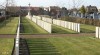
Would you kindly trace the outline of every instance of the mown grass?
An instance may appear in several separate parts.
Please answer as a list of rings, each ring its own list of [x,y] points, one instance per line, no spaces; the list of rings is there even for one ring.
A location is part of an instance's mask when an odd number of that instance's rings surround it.
[[[22,18],[22,24],[24,29],[23,30],[22,34],[47,34],[48,32],[43,29],[39,26],[27,18],[23,17],[25,18]]]
[[[60,51],[62,55],[100,55],[100,47],[99,49],[100,44],[100,40],[93,37],[66,37],[62,38],[61,37],[57,38],[49,38],[49,40],[52,44],[53,42],[53,44],[59,51],[59,53]]]
[[[81,24],[80,26],[81,30],[80,28],[81,32],[82,33],[95,33],[95,29],[96,27],[92,25]]]
[[[27,39],[28,47],[29,45],[30,55],[60,55],[60,54],[54,46],[45,38],[36,38],[32,39]]]
[[[52,37],[54,38],[50,37],[52,38],[39,38],[27,39],[27,41],[30,51],[31,55],[100,55],[100,47],[99,49],[100,45],[100,40],[93,37]],[[52,53],[54,54],[51,54]]]
[[[0,34],[16,34],[16,32],[18,21],[18,17],[10,17],[12,18],[8,19],[5,21],[1,23],[0,24]],[[6,26],[5,24],[6,21]]]
[[[0,38],[0,55],[11,55],[13,48],[14,43],[14,39],[8,38]]]
[[[69,34],[78,33],[76,32],[66,28],[60,27],[62,26],[52,25],[52,33],[64,34],[68,33],[66,34]]]

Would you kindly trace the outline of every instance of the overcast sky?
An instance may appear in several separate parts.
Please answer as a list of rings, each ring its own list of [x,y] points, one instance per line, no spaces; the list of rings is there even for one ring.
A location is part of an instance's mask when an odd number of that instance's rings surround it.
[[[73,1],[72,3],[73,0],[15,0],[17,5],[20,6],[28,6],[29,2],[31,5],[32,6],[38,6],[45,7],[54,6],[59,5],[57,6],[63,7],[63,6],[68,8],[72,8],[73,6]],[[96,7],[100,8],[100,0],[80,0],[80,2],[77,2],[77,1],[78,0],[75,0],[76,2],[76,3],[81,3],[82,4],[78,4],[76,5],[78,6],[79,5],[79,7],[82,5],[88,6],[89,5],[98,6]],[[0,0],[1,4],[6,0],[1,0],[1,2]]]

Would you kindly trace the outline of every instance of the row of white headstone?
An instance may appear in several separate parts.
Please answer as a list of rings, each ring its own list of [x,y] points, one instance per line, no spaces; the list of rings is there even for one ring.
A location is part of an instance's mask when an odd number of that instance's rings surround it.
[[[44,17],[42,17],[42,20],[49,23],[52,23],[52,19]]]
[[[53,20],[53,24],[66,28],[70,29],[79,33],[80,33],[80,24],[78,23],[76,23],[65,21],[54,19]]]
[[[65,21],[54,19],[53,20],[50,18],[42,17],[42,18],[39,16],[33,16],[32,18],[32,22],[33,20],[36,24],[37,20],[38,19],[39,19],[49,23],[52,23],[59,26],[70,29],[79,33],[80,33],[80,24],[78,23],[76,23]]]
[[[32,19],[32,16],[30,15],[25,16],[30,19]]]
[[[32,19],[33,22],[37,23],[37,19],[38,20],[36,16],[33,16]]]
[[[33,23],[34,22],[47,31],[47,32],[51,33],[52,31],[52,27],[51,29],[52,25],[51,24],[42,20],[41,19],[39,16],[33,16],[32,19]],[[29,19],[30,19],[30,18],[29,17]]]
[[[100,27],[96,27],[96,38],[99,38],[100,40]]]
[[[37,24],[50,33],[51,33],[51,24],[41,20],[37,20]]]
[[[54,19],[53,20],[53,24],[66,28],[67,28],[80,33],[80,24],[78,23],[76,23],[65,21]],[[50,18],[42,17],[42,20],[47,22],[52,23],[52,19]]]
[[[41,20],[42,18],[43,17],[33,15],[32,19],[33,17]]]
[[[19,55],[19,45],[20,37],[19,39],[20,29],[20,16],[19,18],[19,22],[17,31],[17,35],[15,41],[15,55]]]

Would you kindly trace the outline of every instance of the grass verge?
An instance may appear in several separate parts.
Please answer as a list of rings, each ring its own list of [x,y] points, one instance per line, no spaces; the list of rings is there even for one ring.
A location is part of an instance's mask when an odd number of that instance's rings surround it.
[[[60,53],[61,51],[61,55],[100,55],[100,47],[99,49],[100,44],[100,40],[93,37],[67,37],[61,38],[63,37],[60,37],[56,38],[49,38],[49,40],[59,51]]]
[[[11,55],[13,48],[14,43],[14,39],[8,38],[0,38],[0,55]]]
[[[56,50],[55,46],[54,46],[45,38],[36,38],[32,39],[27,39],[28,47],[29,45],[30,55],[60,55],[60,53]]]
[[[80,31],[81,29],[81,33],[95,33],[95,26],[83,24],[81,24],[80,29],[81,27]]]
[[[69,34],[78,33],[76,32],[66,28],[60,27],[62,26],[52,25],[52,33],[56,33],[63,34],[67,34],[65,33]]]
[[[22,24],[24,29],[23,30],[22,34],[48,34],[48,32],[43,29],[39,26],[27,18],[23,17],[25,18],[22,18]]]
[[[100,55],[100,47],[99,49],[100,44],[100,40],[93,37],[86,37],[82,36],[84,37],[59,37],[45,38],[39,38],[27,39],[27,41],[30,51],[31,55]]]
[[[10,19],[6,20],[6,24],[5,26],[5,21],[1,23],[0,24],[0,34],[16,34],[16,32],[18,21],[18,17],[11,17]]]

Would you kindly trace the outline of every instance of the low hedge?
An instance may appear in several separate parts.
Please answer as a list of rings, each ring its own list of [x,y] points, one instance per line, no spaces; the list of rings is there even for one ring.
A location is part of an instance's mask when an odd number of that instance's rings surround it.
[[[0,22],[3,22],[5,20],[5,16],[0,16]],[[6,19],[7,19],[11,16],[7,15]]]

